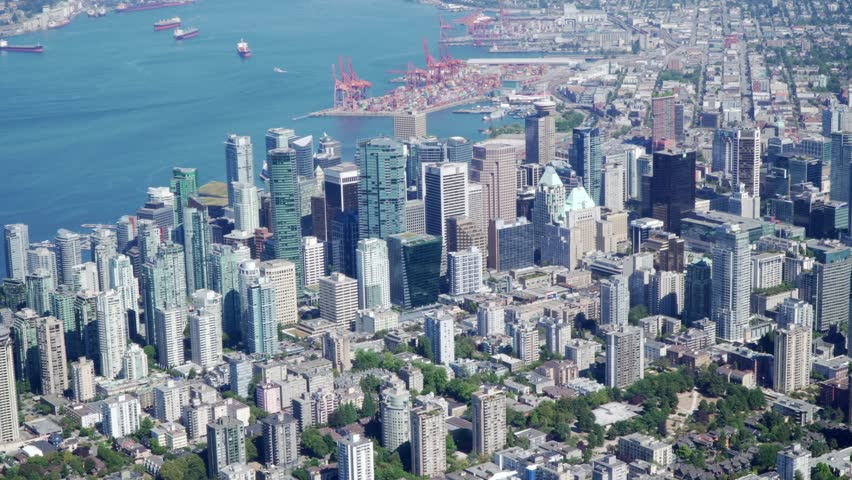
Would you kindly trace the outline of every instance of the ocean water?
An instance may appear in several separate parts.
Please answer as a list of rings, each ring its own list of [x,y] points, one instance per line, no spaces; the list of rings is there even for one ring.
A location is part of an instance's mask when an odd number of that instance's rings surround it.
[[[309,118],[296,121],[292,118],[332,106],[331,64],[341,55],[350,56],[358,76],[373,82],[375,94],[393,88],[388,70],[404,70],[408,61],[424,64],[422,41],[426,37],[437,57],[438,9],[404,0],[199,0],[195,5],[90,18],[81,15],[68,27],[15,38],[12,43],[43,43],[44,55],[0,52],[0,223],[28,223],[31,241],[53,238],[59,227],[83,232],[82,223],[111,223],[144,204],[146,187],[168,185],[172,166],[198,167],[201,182],[225,178],[224,139],[229,132],[253,136],[258,174],[262,163],[265,130],[271,127],[295,128],[298,134],[319,136],[326,132],[344,142],[345,160],[352,157],[355,139],[393,131],[391,118]],[[447,110],[428,115],[428,131],[439,136],[460,135],[479,140],[483,126],[480,116],[454,114]],[[200,28],[199,37],[175,43],[169,31],[153,32],[154,21],[180,15],[184,26]],[[242,38],[249,42],[254,54],[249,60],[237,57],[235,44]],[[458,59],[483,54],[473,49],[452,50]],[[274,66],[288,71],[287,75],[273,72]]]

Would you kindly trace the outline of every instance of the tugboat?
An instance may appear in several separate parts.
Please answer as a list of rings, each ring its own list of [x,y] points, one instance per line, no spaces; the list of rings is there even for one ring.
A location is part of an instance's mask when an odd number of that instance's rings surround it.
[[[247,42],[241,39],[237,44],[237,49],[238,55],[242,58],[248,58],[252,56],[252,52]]]
[[[174,31],[173,36],[175,40],[183,40],[195,37],[199,34],[199,29],[194,27],[185,30],[180,28],[178,28]]]

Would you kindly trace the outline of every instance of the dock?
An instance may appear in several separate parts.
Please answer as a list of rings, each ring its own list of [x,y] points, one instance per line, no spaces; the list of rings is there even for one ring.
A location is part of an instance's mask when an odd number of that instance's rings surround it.
[[[336,108],[329,108],[293,118],[294,122],[295,121],[311,117],[393,117],[411,110],[407,108],[396,110],[373,111],[359,110],[351,110]],[[431,106],[417,110],[427,113],[432,113],[450,108],[476,103],[488,101],[488,98],[484,96],[473,97]]]

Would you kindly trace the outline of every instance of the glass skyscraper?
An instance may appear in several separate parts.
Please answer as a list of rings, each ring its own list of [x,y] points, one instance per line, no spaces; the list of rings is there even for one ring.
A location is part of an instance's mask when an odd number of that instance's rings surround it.
[[[229,135],[225,143],[226,159],[226,180],[227,184],[229,205],[233,205],[234,197],[232,183],[234,182],[255,184],[254,171],[253,149],[251,137],[247,136]]]
[[[303,275],[303,264],[301,256],[301,223],[299,194],[297,180],[297,152],[289,148],[281,148],[268,151],[267,162],[270,180],[270,190],[272,197],[272,210],[275,247],[275,258],[288,260],[296,264],[297,276],[297,291],[301,291]]]
[[[665,230],[673,233],[680,234],[680,224],[683,217],[694,209],[695,203],[695,171],[696,155],[695,151],[677,151],[668,150],[655,152],[653,158],[655,169],[654,174],[651,179],[650,200],[652,217],[663,221]]]
[[[439,280],[442,246],[441,236],[407,233],[391,235],[387,239],[390,266],[391,296],[392,303],[404,308],[414,308],[435,303],[439,293]]]
[[[583,186],[594,201],[596,205],[603,205],[601,182],[602,156],[599,134],[599,130],[595,128],[584,127],[573,129],[573,141],[571,153],[571,164],[578,176],[582,177]]]
[[[404,232],[406,228],[405,215],[406,189],[406,160],[401,143],[389,138],[375,138],[359,142],[360,158],[360,172],[358,201],[359,225],[359,238],[380,238],[386,240],[389,236]]]
[[[183,209],[188,205],[188,201],[190,197],[198,194],[198,188],[197,171],[195,168],[175,167],[173,169],[170,189],[175,197],[174,207],[176,224],[183,224]]]

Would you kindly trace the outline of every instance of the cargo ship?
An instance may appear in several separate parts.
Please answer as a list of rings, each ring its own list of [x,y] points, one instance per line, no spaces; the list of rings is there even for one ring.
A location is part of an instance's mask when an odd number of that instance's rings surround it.
[[[242,58],[248,58],[252,56],[252,52],[247,42],[241,39],[237,44],[237,49],[238,55]]]
[[[195,37],[199,34],[199,28],[190,28],[185,30],[180,28],[178,28],[174,31],[173,36],[175,40],[183,40]]]
[[[39,44],[33,45],[9,45],[7,40],[0,39],[0,51],[20,52],[35,53],[43,53],[43,46]]]
[[[187,5],[194,3],[194,0],[180,0],[178,1],[159,1],[143,3],[133,4],[119,3],[115,8],[116,13],[124,13],[140,11]]]
[[[158,31],[170,29],[178,27],[181,25],[181,17],[174,17],[169,19],[162,19],[154,23],[154,30]]]
[[[56,29],[64,27],[70,24],[70,20],[62,20],[58,21],[52,21],[48,22],[48,29]]]

